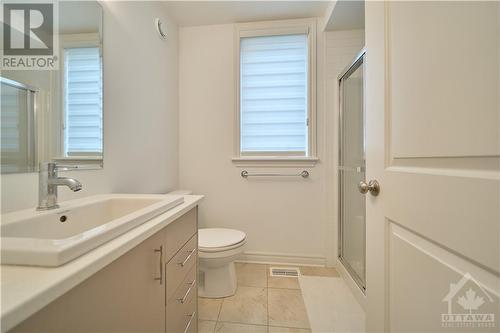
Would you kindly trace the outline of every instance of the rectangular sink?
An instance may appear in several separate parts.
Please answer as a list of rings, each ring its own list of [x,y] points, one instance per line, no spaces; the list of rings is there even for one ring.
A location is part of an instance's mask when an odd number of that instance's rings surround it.
[[[58,209],[51,211],[38,212],[34,209],[25,210],[8,214],[2,216],[1,231],[1,258],[2,264],[8,264],[42,266],[59,266],[74,259],[79,256],[184,202],[183,196],[177,195],[144,195],[111,194],[107,195],[99,195],[61,203]]]

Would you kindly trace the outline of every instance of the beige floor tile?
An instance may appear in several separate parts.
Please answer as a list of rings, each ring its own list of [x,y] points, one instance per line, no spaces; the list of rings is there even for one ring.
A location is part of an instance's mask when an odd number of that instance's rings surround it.
[[[266,326],[262,326],[242,324],[234,323],[222,322],[218,322],[216,326],[215,331],[217,333],[267,333],[267,328]]]
[[[300,290],[284,289],[280,289],[268,288],[268,303],[269,325],[275,326],[299,328],[310,328],[308,317],[302,295]]]
[[[279,327],[269,326],[268,331],[268,333],[311,333],[311,330],[309,329],[292,328],[284,327]]]
[[[214,333],[216,324],[218,322],[214,321],[199,320],[198,323],[198,333]]]
[[[236,268],[237,280],[238,286],[263,287],[267,287],[267,281],[266,276],[267,270],[267,265],[258,264],[240,263],[235,263]]]
[[[305,276],[313,276],[332,277],[338,277],[340,276],[336,269],[335,268],[319,267],[311,267],[304,266],[300,267],[301,274]]]
[[[248,287],[239,286],[235,295],[231,297],[225,298],[222,307],[219,318],[219,321],[261,325],[267,325],[267,295],[266,288]]]
[[[291,277],[272,277],[268,272],[268,279],[267,283],[269,288],[292,289],[300,289],[300,285],[298,279],[299,278]]]
[[[217,321],[223,300],[221,299],[198,298],[198,311],[199,315],[198,316],[200,320],[206,320]]]

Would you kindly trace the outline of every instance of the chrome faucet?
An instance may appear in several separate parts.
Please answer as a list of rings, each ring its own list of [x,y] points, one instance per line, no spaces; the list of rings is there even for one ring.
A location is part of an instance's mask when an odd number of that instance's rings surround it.
[[[68,187],[75,192],[82,190],[82,184],[76,179],[65,177],[58,177],[57,170],[69,170],[79,168],[76,166],[67,166],[59,165],[53,162],[41,162],[39,169],[39,197],[37,210],[46,210],[55,209],[59,207],[57,203],[58,186],[62,186],[63,185]]]

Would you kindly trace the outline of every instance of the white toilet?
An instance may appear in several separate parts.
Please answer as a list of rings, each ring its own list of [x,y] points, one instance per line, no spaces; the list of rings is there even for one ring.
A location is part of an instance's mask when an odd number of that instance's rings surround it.
[[[239,230],[219,228],[203,228],[198,230],[199,258],[199,268],[200,274],[198,296],[208,298],[220,298],[234,295],[237,287],[237,282],[234,262],[239,256],[243,252],[246,241],[246,234]]]

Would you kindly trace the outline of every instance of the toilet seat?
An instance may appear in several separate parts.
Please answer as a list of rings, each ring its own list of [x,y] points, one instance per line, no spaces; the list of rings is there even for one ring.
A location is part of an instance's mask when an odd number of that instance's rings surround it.
[[[211,253],[228,251],[238,248],[244,245],[247,242],[243,241],[242,242],[235,244],[231,246],[215,248],[205,248],[199,247],[198,251],[200,252],[207,253]]]
[[[246,243],[246,234],[243,232],[238,230],[222,228],[205,228],[203,229],[199,229],[198,236],[199,252],[203,252],[208,253],[228,251],[242,246]]]

